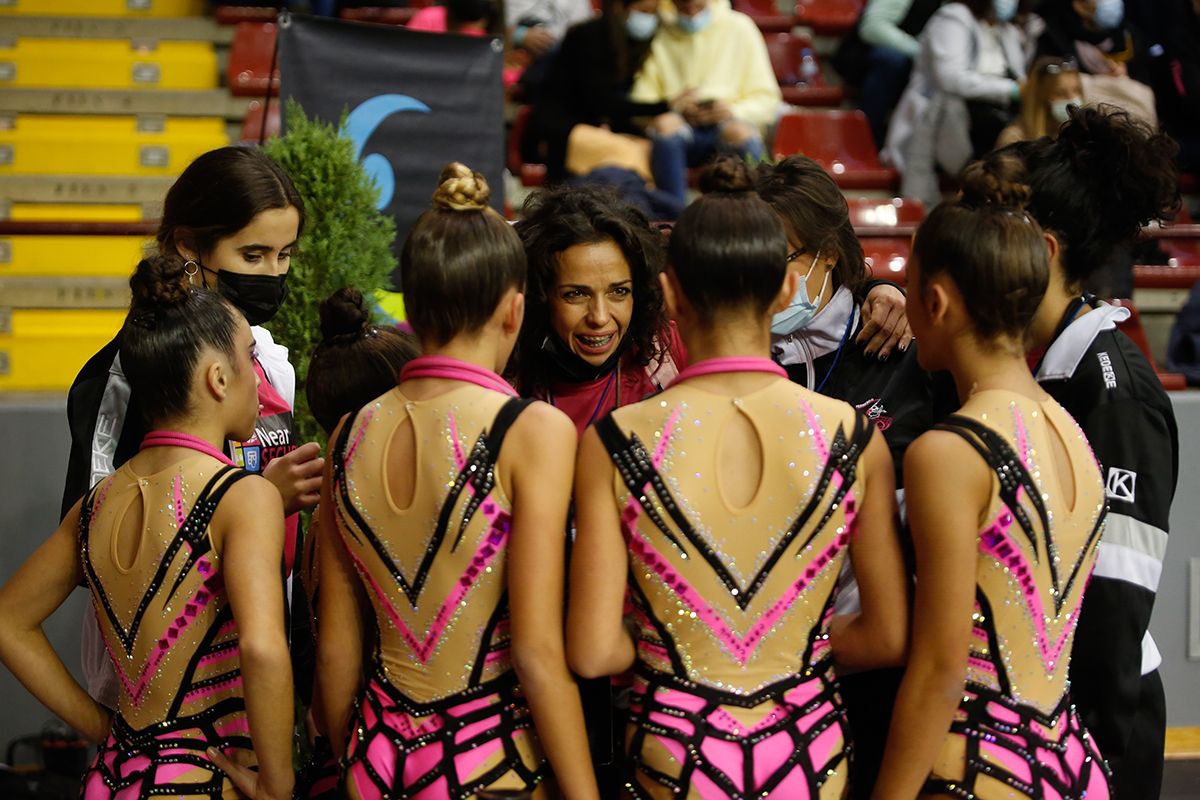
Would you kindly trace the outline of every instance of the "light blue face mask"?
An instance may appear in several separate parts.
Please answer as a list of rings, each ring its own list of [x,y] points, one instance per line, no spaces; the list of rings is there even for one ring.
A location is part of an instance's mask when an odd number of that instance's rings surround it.
[[[1116,28],[1122,23],[1124,14],[1124,5],[1123,0],[1097,0],[1092,19],[1093,23],[1101,30],[1108,30]]]
[[[1072,99],[1052,101],[1049,105],[1049,114],[1052,120],[1058,124],[1062,124],[1068,121],[1070,107],[1083,105],[1081,98],[1072,98]]]
[[[659,20],[658,15],[630,9],[626,21],[626,28],[628,36],[637,41],[649,41],[657,31]]]
[[[807,326],[817,313],[819,300],[824,291],[829,279],[829,270],[826,270],[824,279],[816,296],[816,303],[808,297],[807,282],[821,257],[819,252],[815,255],[809,270],[799,283],[790,303],[786,309],[773,315],[771,327],[771,332],[776,335],[786,335]]]
[[[711,10],[706,6],[702,11],[690,17],[681,15],[678,18],[676,23],[679,29],[685,33],[694,34],[699,32],[706,28],[710,24],[712,19]]]
[[[1000,22],[1010,22],[1015,16],[1018,9],[1018,4],[1019,0],[993,0],[993,12],[996,18]]]

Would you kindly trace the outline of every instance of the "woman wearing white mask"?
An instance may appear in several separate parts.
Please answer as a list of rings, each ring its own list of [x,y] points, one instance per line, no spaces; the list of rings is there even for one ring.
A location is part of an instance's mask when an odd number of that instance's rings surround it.
[[[1119,77],[1132,77],[1143,82],[1145,78],[1135,66],[1132,76],[1129,67],[1135,53],[1131,36],[1124,26],[1125,16],[1125,0],[1047,0],[1036,9],[1046,26],[1037,39],[1036,55],[1062,59],[1071,58],[1078,62],[1082,71],[1089,74]]]
[[[1004,147],[1015,142],[1039,138],[1043,136],[1056,137],[1059,127],[1069,119],[1069,107],[1083,105],[1082,86],[1078,64],[1072,60],[1050,56],[1039,58],[1034,64],[1022,92],[1022,104],[1020,116],[1002,132],[996,144],[997,148]]]
[[[1022,32],[1013,24],[1019,0],[957,0],[940,7],[922,31],[910,81],[892,119],[882,157],[902,172],[901,195],[921,199],[930,209],[941,200],[937,170],[955,176],[971,159],[991,150],[1002,130],[1013,120],[1028,62]]]

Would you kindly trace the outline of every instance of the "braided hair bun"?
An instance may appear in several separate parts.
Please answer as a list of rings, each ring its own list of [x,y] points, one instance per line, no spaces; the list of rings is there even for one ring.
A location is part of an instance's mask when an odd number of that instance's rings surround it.
[[[480,211],[487,208],[490,197],[490,189],[483,175],[458,162],[452,162],[443,169],[439,179],[439,185],[432,198],[434,208],[457,211]]]
[[[183,306],[187,301],[193,288],[183,262],[177,257],[154,255],[140,262],[130,279],[131,299],[131,312],[156,313]]]
[[[705,170],[700,179],[699,186],[701,192],[705,194],[713,193],[738,194],[754,191],[754,179],[749,166],[744,160],[731,156],[724,156],[713,162],[710,167]]]
[[[366,334],[371,326],[371,319],[362,294],[356,287],[343,287],[321,301],[318,310],[322,340],[320,344],[324,346],[335,346],[351,343]]]
[[[1024,161],[1014,154],[999,153],[992,157],[973,162],[964,169],[960,177],[961,203],[966,207],[978,209],[990,206],[996,208],[1023,211],[1031,199],[1032,191],[1026,182]]]

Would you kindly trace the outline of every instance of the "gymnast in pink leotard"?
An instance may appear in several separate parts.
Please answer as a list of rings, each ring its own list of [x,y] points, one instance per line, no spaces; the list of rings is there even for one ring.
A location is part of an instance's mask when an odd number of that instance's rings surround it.
[[[1019,182],[1024,167],[1012,157],[979,162],[964,171],[962,199],[936,208],[917,231],[909,267],[908,318],[921,343],[920,362],[928,370],[947,369],[953,375],[963,407],[910,445],[905,458],[906,503],[916,554],[916,595],[911,653],[894,712],[886,750],[874,798],[945,796],[984,800],[1104,800],[1110,796],[1106,767],[1070,702],[1068,674],[1072,643],[1084,594],[1094,567],[1107,504],[1099,468],[1080,426],[1034,381],[1025,358],[1025,336],[1049,281],[1049,252],[1040,226],[1022,210],[1030,191]]]
[[[222,449],[228,439],[247,440],[253,432],[259,406],[252,329],[236,309],[214,292],[192,286],[180,261],[154,257],[141,263],[130,282],[134,302],[119,337],[124,373],[138,396],[149,427],[139,452],[99,483],[69,512],[63,523],[0,592],[0,657],[22,683],[63,720],[101,745],[84,779],[82,796],[88,800],[147,800],[153,797],[225,799],[248,796],[278,800],[292,797],[292,680],[284,624],[283,546],[284,522],[281,495],[266,479],[237,468]],[[50,648],[39,626],[81,582],[90,590],[95,617],[120,687],[115,716],[89,697]]]
[[[818,395],[790,382],[783,370],[768,359],[771,315],[791,302],[799,276],[788,274],[786,237],[779,218],[763,201],[740,191],[709,194],[685,211],[673,231],[663,293],[694,363],[661,395],[614,411],[583,436],[576,472],[577,541],[572,556],[567,650],[573,667],[586,677],[635,669],[634,696],[627,733],[627,795],[636,798],[843,798],[852,748],[835,682],[834,662],[864,667],[897,663],[902,658],[907,621],[904,573],[894,523],[894,478],[887,447],[875,427],[846,403]],[[836,577],[850,549],[862,584],[863,611],[853,617],[832,617]]]
[[[434,198],[434,207],[418,220],[405,245],[401,261],[408,318],[425,354],[404,365],[398,386],[346,417],[331,437],[329,468],[322,497],[317,690],[331,743],[345,742],[343,788],[350,798],[471,799],[483,790],[523,792],[546,798],[557,783],[570,798],[597,798],[578,695],[566,665],[562,629],[566,519],[576,435],[570,419],[546,403],[524,400],[496,373],[510,355],[522,319],[525,258],[517,233],[487,205],[487,186],[480,174],[451,164]],[[364,640],[374,634],[373,655],[363,663]]]

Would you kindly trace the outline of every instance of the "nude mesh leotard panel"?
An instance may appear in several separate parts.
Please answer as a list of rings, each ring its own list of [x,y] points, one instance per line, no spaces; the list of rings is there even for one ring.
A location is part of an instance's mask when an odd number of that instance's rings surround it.
[[[84,796],[89,799],[140,800],[154,796],[237,798],[232,785],[208,758],[204,750],[213,745],[241,763],[254,764],[242,687],[236,625],[224,589],[221,554],[212,547],[208,524],[226,490],[247,473],[200,454],[150,476],[137,476],[128,463],[93,489],[81,506],[80,537],[82,563],[101,632],[121,685],[119,704],[111,733],[84,778]],[[115,534],[141,499],[142,532],[131,563],[119,563]]]
[[[424,401],[408,401],[397,388],[363,409],[345,426],[334,453],[334,492],[341,538],[373,606],[380,641],[371,679],[358,704],[344,781],[352,797],[466,798],[483,788],[540,790],[546,771],[526,704],[519,692],[510,659],[506,586],[506,554],[511,522],[511,504],[497,480],[496,462],[506,431],[527,403],[473,385]],[[411,505],[401,509],[384,486],[388,450],[399,425],[410,419],[416,445],[415,487]]]
[[[867,421],[846,404],[809,393],[782,379],[736,400],[679,384],[658,397],[618,410],[597,427],[617,469],[616,491],[630,555],[629,589],[636,632],[636,677],[627,745],[632,770],[627,791],[636,798],[838,798],[845,792],[848,745],[843,711],[835,689],[827,634],[835,583],[855,526],[856,505],[864,484],[858,462],[872,431]],[[747,507],[735,510],[723,499],[716,476],[722,425],[743,413],[757,431],[763,449],[763,481]]]
[[[1108,797],[1106,767],[1070,703],[1067,677],[1072,643],[1084,592],[1092,571],[1106,507],[1100,471],[1084,435],[1072,418],[1053,400],[1038,402],[1008,391],[988,391],[977,394],[961,414],[950,417],[937,428],[955,432],[973,445],[995,473],[993,498],[978,538],[979,557],[971,649],[964,696],[925,790],[968,798],[1026,798],[1103,800]],[[1074,507],[1057,481],[1051,454],[1053,429],[1066,447],[1075,489]]]

